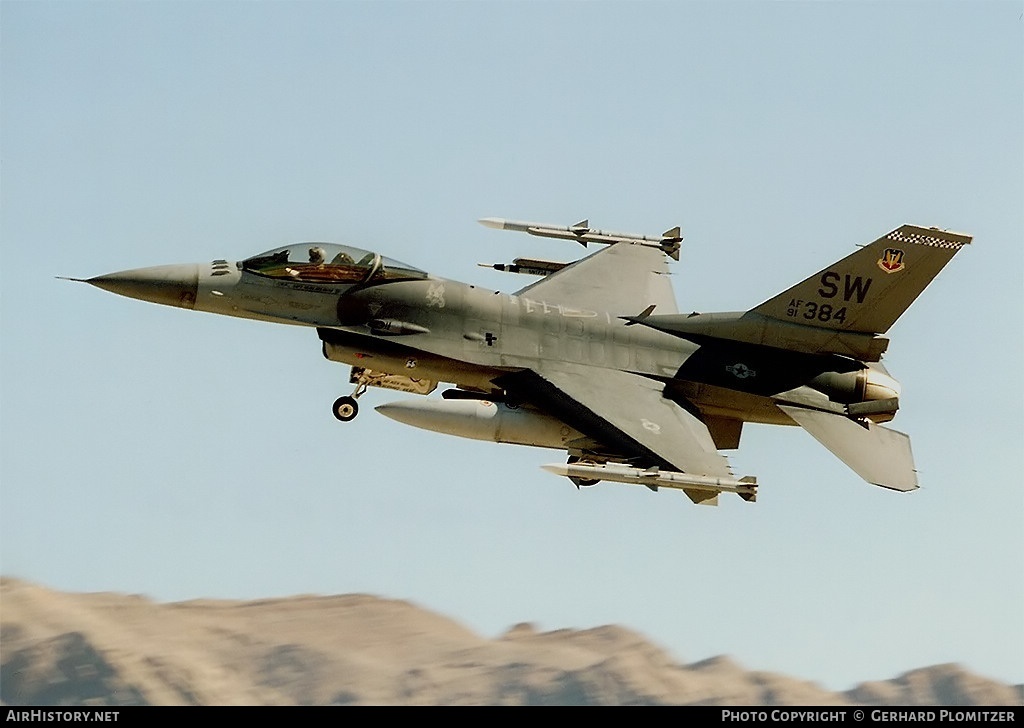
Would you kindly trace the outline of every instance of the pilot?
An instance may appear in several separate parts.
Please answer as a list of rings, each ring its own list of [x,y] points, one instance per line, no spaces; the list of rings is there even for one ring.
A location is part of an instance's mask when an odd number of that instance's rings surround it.
[[[351,255],[343,251],[337,254],[332,261],[332,265],[354,265],[355,262]]]
[[[309,248],[309,263],[316,266],[322,266],[325,262],[325,253],[324,249],[318,246]]]

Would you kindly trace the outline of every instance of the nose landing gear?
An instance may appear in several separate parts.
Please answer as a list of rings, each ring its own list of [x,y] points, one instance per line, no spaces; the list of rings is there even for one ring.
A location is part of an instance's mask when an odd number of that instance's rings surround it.
[[[358,404],[354,396],[344,396],[339,398],[333,403],[332,410],[333,414],[339,421],[346,422],[350,421],[355,418],[358,413]]]
[[[352,395],[339,397],[332,405],[332,412],[339,421],[348,422],[354,419],[358,413],[359,409],[357,399],[366,392],[368,385],[366,377],[361,370],[357,376],[354,367],[353,378],[356,384],[356,388]]]

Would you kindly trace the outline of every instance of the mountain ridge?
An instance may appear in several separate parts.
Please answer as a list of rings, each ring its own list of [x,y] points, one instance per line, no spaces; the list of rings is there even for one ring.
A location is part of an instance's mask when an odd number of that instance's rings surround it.
[[[64,593],[11,577],[0,578],[0,701],[7,705],[213,704],[218,705],[360,704],[417,705],[465,704],[560,705],[1024,705],[1024,689],[979,676],[954,663],[920,668],[887,680],[870,680],[842,692],[829,691],[812,681],[746,668],[732,657],[718,656],[685,665],[640,633],[620,625],[540,631],[528,621],[514,625],[494,640],[479,636],[456,621],[407,601],[364,594],[294,596],[249,601],[204,599],[161,604],[143,596],[110,592]]]

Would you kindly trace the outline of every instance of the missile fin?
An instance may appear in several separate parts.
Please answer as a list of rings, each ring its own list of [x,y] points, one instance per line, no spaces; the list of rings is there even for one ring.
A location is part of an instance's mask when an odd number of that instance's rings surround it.
[[[714,492],[703,490],[684,488],[683,491],[690,499],[694,503],[699,505],[718,506],[718,492]]]

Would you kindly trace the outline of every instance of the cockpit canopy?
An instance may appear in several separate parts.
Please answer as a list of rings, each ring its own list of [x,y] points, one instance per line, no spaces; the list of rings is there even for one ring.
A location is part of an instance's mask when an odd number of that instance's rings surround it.
[[[428,276],[425,272],[376,253],[352,247],[328,243],[308,242],[281,247],[247,259],[242,264],[243,271],[272,278],[318,283],[352,284],[367,283],[381,283],[394,281],[423,279]]]

